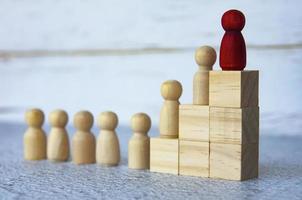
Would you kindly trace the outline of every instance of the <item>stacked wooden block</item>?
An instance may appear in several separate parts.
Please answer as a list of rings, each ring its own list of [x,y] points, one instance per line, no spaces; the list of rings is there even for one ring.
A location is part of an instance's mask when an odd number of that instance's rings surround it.
[[[179,105],[179,110],[170,115],[173,116],[177,115],[179,119],[178,123],[174,122],[169,124],[177,128],[178,132],[172,137],[163,137],[160,130],[160,138],[151,138],[150,155],[150,171],[203,177],[218,178],[232,180],[243,180],[258,177],[259,131],[258,83],[259,71],[211,71],[212,67],[216,59],[216,54],[214,50],[207,47],[201,50],[201,56],[196,51],[196,60],[201,69],[194,75],[193,104],[187,104]],[[203,83],[201,93],[197,94],[195,84],[199,85]],[[200,62],[199,57],[206,61],[208,62]],[[209,54],[212,60],[209,60]]]
[[[179,116],[180,129],[179,130],[179,174],[184,175],[188,175],[205,177],[209,177],[209,149],[210,145],[209,140],[209,106],[199,105],[180,105],[179,110],[180,115]]]
[[[244,180],[257,177],[258,173],[259,136],[259,118],[258,95],[258,84],[259,76],[258,71],[212,71],[210,74],[210,94],[209,98],[210,110],[210,177],[234,180]]]

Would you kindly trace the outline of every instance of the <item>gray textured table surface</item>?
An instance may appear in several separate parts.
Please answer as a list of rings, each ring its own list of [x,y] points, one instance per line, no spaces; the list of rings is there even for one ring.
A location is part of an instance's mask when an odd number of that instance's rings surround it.
[[[154,173],[143,171],[129,170],[127,166],[127,142],[131,134],[129,128],[119,128],[118,131],[122,148],[122,162],[120,166],[111,168],[102,167],[95,164],[91,165],[77,166],[70,162],[62,163],[52,163],[47,161],[31,162],[23,161],[22,154],[22,143],[23,133],[26,127],[23,125],[4,123],[0,123],[0,199],[30,199],[34,198],[47,199],[166,199],[302,199],[302,138],[296,137],[292,137],[262,136],[260,144],[260,176],[258,179],[241,182],[228,181]],[[71,127],[67,129],[72,133],[74,131]],[[152,130],[154,135],[157,130]]]

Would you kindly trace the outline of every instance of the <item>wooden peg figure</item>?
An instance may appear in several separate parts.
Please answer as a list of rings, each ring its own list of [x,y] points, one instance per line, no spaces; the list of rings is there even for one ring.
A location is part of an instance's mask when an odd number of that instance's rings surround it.
[[[195,60],[199,67],[199,70],[195,73],[193,81],[193,104],[198,105],[209,105],[209,71],[212,70],[214,64],[216,60],[216,53],[215,49],[209,46],[203,46],[196,49],[195,56]]]
[[[93,124],[93,115],[88,111],[79,111],[74,117],[74,125],[77,130],[73,137],[72,142],[72,159],[75,164],[86,164],[95,163],[95,150],[96,152],[95,138],[93,134],[90,130]]]
[[[54,161],[65,161],[68,159],[69,155],[69,141],[67,132],[65,128],[66,125],[68,121],[68,117],[67,113],[63,110],[56,110],[52,112],[51,112],[49,116],[49,122],[51,126],[51,128],[50,132],[48,136],[47,152],[47,156],[49,160]]]
[[[134,115],[133,115],[131,119],[131,126],[133,133],[128,145],[128,167],[132,169],[149,169],[150,165],[150,140],[147,134],[151,126],[151,120],[149,116],[147,114],[143,113],[138,113]]]
[[[241,31],[245,25],[245,17],[243,13],[237,10],[229,10],[223,14],[221,21],[224,30],[226,31],[223,37],[221,42],[220,53],[220,65],[223,70],[243,70],[246,65],[246,47],[245,43],[244,38],[241,33]]]
[[[101,130],[100,131],[97,142],[97,148],[96,157],[97,163],[108,166],[114,166],[119,164],[120,160],[120,149],[119,142],[115,129],[117,127],[118,123],[118,118],[117,116],[114,112],[109,111],[101,113],[98,119],[98,124]]]
[[[32,109],[27,111],[25,115],[25,119],[28,125],[29,126],[24,135],[24,156],[25,160],[39,160],[46,159],[46,135],[42,128],[42,127],[44,120],[44,114],[42,110],[38,109]]]
[[[161,109],[160,116],[159,129],[160,133],[160,137],[165,138],[178,138],[179,122],[178,124],[179,118],[179,99],[182,93],[182,87],[181,83],[175,80],[169,80],[164,82],[161,86],[161,94],[164,99],[164,103]]]

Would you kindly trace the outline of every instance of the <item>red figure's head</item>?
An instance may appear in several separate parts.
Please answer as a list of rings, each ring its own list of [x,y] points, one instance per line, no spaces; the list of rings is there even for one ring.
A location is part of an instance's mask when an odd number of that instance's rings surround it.
[[[223,27],[225,31],[240,31],[244,28],[245,22],[245,17],[243,13],[238,10],[228,10],[228,11],[224,13],[221,20],[222,26]]]

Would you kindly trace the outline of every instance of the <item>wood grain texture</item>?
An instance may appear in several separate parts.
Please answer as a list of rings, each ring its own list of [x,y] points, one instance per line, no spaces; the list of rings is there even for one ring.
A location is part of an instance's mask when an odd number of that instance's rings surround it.
[[[240,145],[236,144],[230,144],[210,143],[210,178],[217,178],[231,180],[245,180],[258,177],[259,149],[259,143],[252,143]]]
[[[179,107],[180,103],[177,101],[165,101],[161,109],[160,116],[159,128],[160,132],[160,137],[165,138],[178,138],[179,130]]]
[[[128,144],[128,167],[132,169],[149,169],[150,167],[150,139],[147,134],[151,126],[151,120],[149,116],[147,114],[143,113],[138,113],[134,115],[133,115],[131,119],[131,126],[133,133],[133,134]]]
[[[49,118],[49,122],[51,126],[51,129],[48,136],[47,145],[47,158],[52,161],[66,161],[69,157],[69,139],[68,134],[65,128],[66,125],[68,121],[68,117],[67,113],[63,110],[55,110],[50,113]]]
[[[179,138],[183,140],[204,141],[209,141],[209,106],[197,105],[190,105],[184,104],[179,106]]]
[[[214,107],[210,107],[210,142],[220,143],[239,144],[254,143],[258,143],[259,139],[259,107],[239,108],[228,108]]]
[[[150,143],[150,171],[155,172],[167,173],[174,174],[178,174],[179,172],[179,141],[178,139],[158,138],[151,138]]]
[[[74,135],[72,139],[72,159],[73,163],[78,164],[88,164],[95,163],[96,160],[95,155],[96,149],[96,145],[95,138],[92,132],[77,131]]]
[[[215,49],[209,46],[203,46],[198,48],[197,48],[195,52],[195,60],[199,67],[198,71],[194,74],[193,83],[193,104],[200,105],[208,105],[209,103],[209,71],[212,70],[214,64],[216,60],[216,53]]]
[[[52,128],[49,134],[47,142],[47,158],[52,161],[60,162],[61,161],[67,161],[69,157],[69,139],[67,131],[66,132],[65,128],[54,128],[56,127]]]
[[[47,141],[45,132],[42,129],[38,128],[28,128],[24,136],[24,159],[27,160],[39,160],[46,159],[47,155]]]
[[[160,137],[165,138],[178,138],[179,124],[179,99],[182,93],[182,87],[181,83],[175,80],[169,80],[164,82],[161,86],[161,94],[164,99],[164,102],[162,108],[161,108],[159,124]]]
[[[179,174],[182,175],[196,176],[203,177],[209,177],[209,142],[205,142],[191,141],[180,140],[179,143]]]
[[[44,122],[44,114],[42,110],[38,109],[35,109],[37,108],[26,111],[25,116],[26,123],[28,124],[28,128],[25,133],[24,136],[23,142],[24,146],[24,159],[27,160],[39,160],[46,159],[47,155],[47,140],[46,135],[43,129],[42,130],[42,126]]]
[[[73,163],[78,164],[86,164],[95,163],[96,159],[95,152],[96,154],[96,143],[94,135],[90,130],[93,124],[93,115],[88,111],[81,111],[77,113],[76,113],[74,117],[74,125],[77,130],[72,139],[72,159]]]
[[[251,107],[258,106],[259,80],[259,71],[210,71],[209,102],[209,106],[226,107],[234,107],[238,108],[245,107]]]
[[[98,124],[100,128],[100,132],[97,140],[96,155],[96,160],[98,164],[100,164],[108,166],[115,166],[119,164],[120,160],[120,149],[119,140],[115,130],[118,124],[118,117],[114,112],[110,111],[105,111],[107,112],[102,112],[99,116],[98,120]]]

